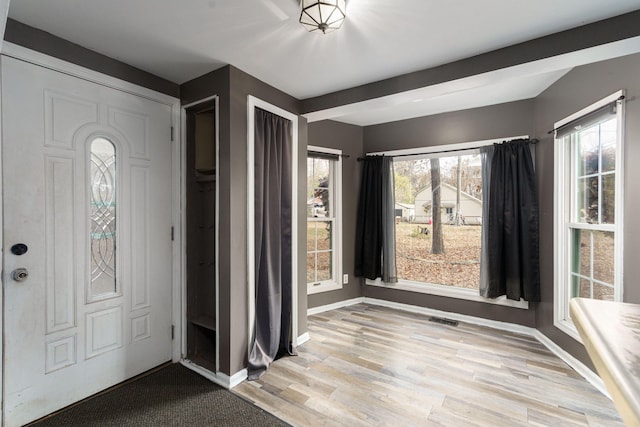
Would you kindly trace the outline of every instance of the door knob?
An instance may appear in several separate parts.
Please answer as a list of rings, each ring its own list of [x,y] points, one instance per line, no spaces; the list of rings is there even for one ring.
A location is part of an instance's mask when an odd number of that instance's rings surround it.
[[[26,280],[28,278],[29,274],[27,269],[25,268],[18,268],[14,270],[13,270],[11,274],[11,278],[15,281],[18,282],[22,282]]]

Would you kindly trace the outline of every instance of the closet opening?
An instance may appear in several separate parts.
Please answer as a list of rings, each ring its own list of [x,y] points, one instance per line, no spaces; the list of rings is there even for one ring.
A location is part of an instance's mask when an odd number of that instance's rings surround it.
[[[185,108],[186,128],[186,358],[195,364],[215,373],[218,369],[217,304],[217,219],[218,211],[217,200],[216,169],[217,159],[216,98]]]

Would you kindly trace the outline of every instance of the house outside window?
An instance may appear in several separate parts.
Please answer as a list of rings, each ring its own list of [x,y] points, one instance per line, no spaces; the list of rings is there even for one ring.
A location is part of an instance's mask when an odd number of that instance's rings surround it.
[[[623,210],[622,163],[624,102],[617,101],[623,93],[618,92],[555,124],[555,187],[556,191],[555,216],[555,300],[554,323],[560,329],[579,340],[579,335],[570,317],[569,303],[572,298],[577,297],[614,301],[622,301],[622,214]]]
[[[308,290],[308,295],[342,288],[342,259],[341,255],[342,241],[341,207],[342,179],[340,150],[309,146],[307,160],[307,259],[306,266]]]

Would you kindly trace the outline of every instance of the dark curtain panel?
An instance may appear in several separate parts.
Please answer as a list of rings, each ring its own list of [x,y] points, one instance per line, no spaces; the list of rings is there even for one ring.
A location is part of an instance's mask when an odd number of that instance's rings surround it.
[[[539,219],[535,173],[528,140],[515,140],[494,145],[491,163],[489,209],[489,215],[483,219],[488,222],[487,249],[488,284],[485,296],[492,298],[504,295],[513,300],[540,301],[539,260]]]
[[[382,222],[383,178],[383,156],[367,156],[362,161],[362,177],[359,198],[356,229],[355,275],[373,280],[382,276],[382,252],[383,230]]]
[[[276,357],[286,354],[293,354],[294,350],[291,337],[291,308],[292,279],[291,275],[292,223],[291,165],[292,161],[292,128],[289,120],[263,110],[256,108],[255,113],[255,290],[255,309],[256,313],[255,338],[249,358],[248,367],[249,379],[258,379]]]

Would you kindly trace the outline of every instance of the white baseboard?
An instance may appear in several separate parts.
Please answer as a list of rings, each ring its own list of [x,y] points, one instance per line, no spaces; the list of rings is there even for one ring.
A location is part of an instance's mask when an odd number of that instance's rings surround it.
[[[553,353],[571,367],[604,395],[610,399],[612,399],[602,379],[595,373],[585,365],[563,349],[537,329],[535,331],[534,337],[549,349]]]
[[[220,372],[216,373],[202,367],[187,359],[183,359],[179,362],[184,366],[190,369],[226,389],[231,389],[238,385],[248,378],[248,373],[246,368],[230,376]],[[310,340],[310,333],[306,332],[297,338],[297,346],[301,345]]]
[[[239,371],[237,372],[230,377],[224,374],[220,374],[227,378],[224,379],[229,382],[227,383],[229,384],[228,389],[231,389],[238,385],[244,381],[248,378],[248,372],[246,368]]]
[[[511,323],[498,321],[472,316],[456,313],[437,310],[424,307],[366,297],[363,303],[374,305],[387,307],[409,312],[431,316],[442,317],[459,321],[506,331],[520,333],[532,336],[535,329]]]
[[[310,340],[310,336],[308,332],[306,332],[299,336],[298,336],[296,344],[298,346],[302,345],[308,341]]]
[[[535,338],[550,351],[566,363],[605,396],[611,399],[603,382],[598,375],[577,359],[568,353],[537,329],[511,323],[491,320],[457,313],[448,312],[417,306],[372,298],[364,297],[364,303],[374,305],[397,309],[409,312],[432,316],[443,317],[449,319],[505,331],[523,334]]]
[[[309,316],[317,314],[328,311],[346,307],[354,305],[365,302],[365,297],[359,297],[357,298],[341,301],[334,303],[317,307],[307,309],[307,315]]]
[[[187,359],[184,359],[179,362],[184,366],[226,389],[231,389],[244,381],[248,377],[247,369],[244,369],[230,376],[220,372],[215,373],[198,365]]]

